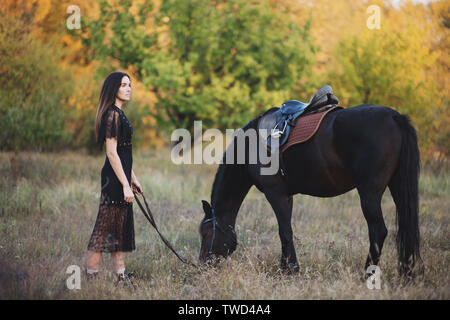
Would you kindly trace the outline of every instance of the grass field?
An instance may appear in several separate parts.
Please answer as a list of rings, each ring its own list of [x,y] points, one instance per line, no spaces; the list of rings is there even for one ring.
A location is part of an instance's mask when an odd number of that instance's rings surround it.
[[[0,299],[450,299],[449,263],[450,259],[450,180],[447,170],[434,175],[424,168],[420,179],[420,215],[421,251],[425,272],[412,283],[403,284],[397,273],[397,254],[395,248],[395,208],[389,192],[384,194],[382,206],[389,233],[384,246],[380,264],[382,284],[380,290],[369,290],[366,285],[363,268],[369,247],[367,225],[361,212],[358,195],[354,190],[339,197],[327,199],[298,195],[294,197],[293,227],[300,271],[297,275],[286,275],[279,270],[281,248],[275,216],[263,195],[253,188],[245,199],[237,218],[238,249],[217,268],[200,271],[182,264],[164,245],[141,213],[138,205],[134,203],[136,244],[137,250],[127,255],[127,268],[136,274],[137,291],[133,292],[127,288],[115,287],[109,255],[104,255],[99,279],[88,283],[82,274],[80,290],[69,290],[66,285],[68,265],[77,265],[84,271],[86,263],[86,247],[97,215],[100,186],[100,173],[105,157],[70,152],[53,154],[31,153],[0,153]],[[193,165],[175,166],[170,160],[170,149],[157,152],[134,152],[134,170],[143,187],[161,231],[183,255],[196,262],[200,246],[198,227],[203,216],[201,199],[210,200],[210,192],[217,166]]]

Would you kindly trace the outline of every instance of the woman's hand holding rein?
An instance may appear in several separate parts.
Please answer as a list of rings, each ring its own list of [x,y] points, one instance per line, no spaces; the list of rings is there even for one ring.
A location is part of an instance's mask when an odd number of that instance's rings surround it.
[[[134,195],[130,186],[128,185],[126,185],[123,187],[124,199],[127,202],[133,202],[134,198]]]

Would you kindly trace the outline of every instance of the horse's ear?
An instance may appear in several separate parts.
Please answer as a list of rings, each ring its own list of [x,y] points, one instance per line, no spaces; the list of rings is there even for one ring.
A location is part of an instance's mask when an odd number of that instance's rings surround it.
[[[207,201],[203,200],[202,201],[203,209],[205,213],[205,217],[208,218],[210,218],[212,216],[212,212],[211,212],[212,210],[210,205]]]

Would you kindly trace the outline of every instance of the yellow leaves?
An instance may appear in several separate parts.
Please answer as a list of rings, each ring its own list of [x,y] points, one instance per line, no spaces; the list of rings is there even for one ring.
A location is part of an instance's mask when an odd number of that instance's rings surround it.
[[[357,31],[353,36],[341,37],[341,46],[334,56],[333,71],[329,74],[334,81],[336,94],[343,101],[353,105],[361,103],[363,99],[370,103],[381,104],[394,107],[399,111],[410,116],[418,131],[420,146],[425,158],[434,150],[443,150],[442,145],[449,145],[448,136],[448,118],[441,109],[448,108],[449,99],[448,82],[448,69],[443,62],[442,57],[448,55],[448,45],[444,39],[448,30],[442,25],[443,20],[436,19],[437,14],[428,7],[421,5],[414,5],[410,2],[404,2],[399,10],[388,6],[382,9],[381,29],[376,31],[365,28]],[[365,96],[363,92],[371,92]]]
[[[186,89],[186,93],[189,95],[195,94],[194,93],[194,87],[190,86]]]
[[[39,22],[43,20],[47,15],[50,11],[51,7],[51,0],[39,0],[41,1],[37,1],[37,8],[36,12],[35,17],[36,22]]]
[[[357,54],[357,56],[361,57],[363,54],[363,48],[362,47],[358,47],[356,50]]]
[[[450,67],[450,30],[444,23],[449,21],[450,1],[431,1],[426,5],[416,4],[411,0],[398,2],[378,0],[365,1],[343,0],[266,0],[269,10],[286,13],[286,17],[302,27],[311,18],[311,34],[314,44],[320,49],[314,53],[316,60],[313,73],[307,76],[296,75],[299,98],[308,99],[305,89],[310,81],[320,86],[326,76],[333,81],[335,91],[343,104],[353,101],[360,101],[365,94],[358,89],[366,82],[381,89],[372,91],[372,97],[376,96],[376,101],[385,104],[395,104],[413,113],[417,111],[416,118],[420,125],[420,129],[428,134],[445,136],[449,121],[447,108],[449,99],[450,77],[448,71]],[[73,4],[80,6],[83,19],[96,18],[100,15],[99,2],[90,0],[1,0],[0,11],[12,17],[28,16],[30,21],[29,28],[34,36],[44,42],[53,41],[66,49],[63,59],[54,61],[65,68],[71,67],[77,83],[68,104],[80,115],[75,125],[78,129],[91,113],[95,113],[99,90],[99,80],[94,78],[97,70],[97,65],[81,42],[65,31],[66,8]],[[285,99],[292,98],[288,91],[269,92],[262,90],[255,97],[256,101],[241,101],[242,97],[248,95],[248,86],[237,85],[234,77],[228,75],[222,78],[212,78],[213,85],[208,95],[223,103],[236,106],[234,113],[247,112],[246,108],[252,108],[256,105],[265,106],[276,105]],[[158,77],[162,78],[174,75],[174,88],[178,88],[188,96],[195,98],[209,75],[182,69],[180,64],[169,64],[159,68]],[[144,86],[137,75],[146,76],[135,69],[126,70],[133,76],[133,103],[141,111],[145,108],[153,109],[157,99],[155,93],[159,88]],[[147,34],[158,34],[157,51],[163,51],[173,44],[168,31],[178,18],[164,14],[162,18],[163,24],[158,25],[152,17],[147,18],[144,28]],[[251,78],[266,80],[268,70],[260,68],[259,61],[243,56],[242,67]],[[368,13],[367,8],[372,4],[381,7],[380,30],[370,30],[367,26]],[[157,140],[156,120],[152,117],[145,115],[142,119],[145,140]],[[220,0],[214,9],[220,11],[233,10],[237,14],[242,14],[242,8]],[[241,59],[242,47],[234,45],[223,54],[234,59]],[[137,16],[139,6],[145,0],[135,0],[128,11]],[[170,99],[174,91],[167,90],[159,95],[161,99]],[[153,7],[152,12],[157,13],[163,0],[152,1]],[[436,118],[432,123],[421,122],[421,118]],[[186,86],[181,80],[185,74],[190,74]],[[112,6],[120,4],[120,0],[107,0]],[[91,39],[87,28],[79,31]],[[111,68],[119,67],[119,61],[112,61]],[[344,51],[339,52],[340,44],[344,43]],[[201,17],[196,17],[195,23],[200,22]],[[297,66],[290,66],[294,73]],[[336,75],[344,75],[339,81]],[[209,114],[219,110],[207,110]],[[258,19],[261,25],[264,20]]]
[[[150,116],[143,116],[142,119],[142,123],[145,125],[155,124],[156,122],[154,118]]]

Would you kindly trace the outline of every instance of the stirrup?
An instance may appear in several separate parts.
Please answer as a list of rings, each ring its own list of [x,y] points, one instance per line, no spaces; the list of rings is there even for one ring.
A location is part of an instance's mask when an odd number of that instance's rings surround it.
[[[271,138],[277,139],[283,135],[285,131],[287,125],[287,121],[285,121],[284,126],[282,130],[277,129],[278,123],[271,131]]]

